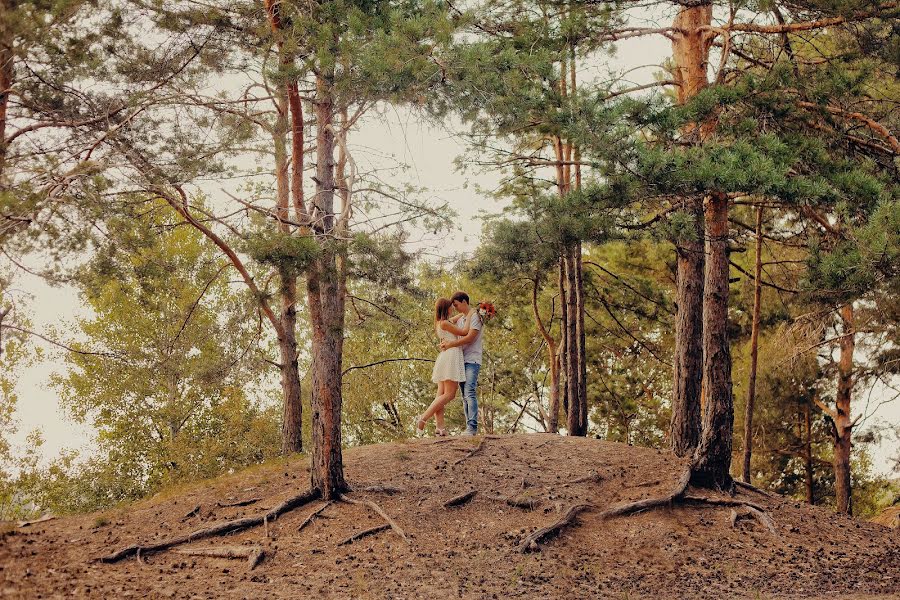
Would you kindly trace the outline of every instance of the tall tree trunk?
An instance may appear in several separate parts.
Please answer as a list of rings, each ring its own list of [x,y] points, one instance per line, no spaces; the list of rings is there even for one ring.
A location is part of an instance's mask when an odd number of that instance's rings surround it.
[[[343,473],[341,441],[342,381],[342,357],[344,328],[345,272],[338,266],[342,258],[335,247],[324,243],[322,251],[310,270],[307,279],[307,288],[312,337],[312,387],[311,391],[312,431],[311,484],[326,499],[333,499],[348,488]],[[318,75],[315,107],[317,134],[317,167],[316,194],[313,204],[314,215],[319,221],[317,228],[325,235],[331,235],[336,226],[334,208],[335,172],[334,149],[335,141],[333,125],[335,112],[331,78]]]
[[[578,431],[575,435],[586,436],[588,431],[588,415],[586,369],[586,359],[585,308],[583,278],[582,245],[580,241],[575,244],[573,256],[573,264],[576,300],[575,333],[577,364],[577,372],[576,370],[578,397]]]
[[[743,467],[742,476],[744,482],[751,483],[751,474],[750,467],[753,441],[752,437],[753,433],[752,426],[755,400],[758,358],[758,340],[761,308],[762,226],[763,209],[760,205],[757,209],[756,218],[756,248],[754,282],[754,299],[750,348],[750,368],[745,416],[743,459]]]
[[[279,284],[281,333],[278,337],[283,403],[282,436],[282,454],[302,452],[302,399],[296,336],[297,275],[287,268],[278,268]],[[278,225],[279,234],[288,236],[291,232],[289,223],[290,186],[288,180],[289,162],[285,140],[287,135],[289,103],[287,91],[282,91],[278,103],[278,115],[273,130],[275,157],[276,189]]]
[[[9,100],[14,80],[14,65],[13,42],[5,24],[0,24],[0,186],[4,185],[4,181],[7,154],[8,150],[6,140]],[[4,0],[0,3],[0,11],[8,11],[8,2]]]
[[[583,365],[581,358],[581,348],[583,344],[579,343],[579,303],[578,260],[576,244],[566,247],[564,259],[566,279],[566,312],[567,320],[565,324],[566,348],[566,394],[568,402],[567,423],[567,434],[574,436],[586,436],[586,407],[585,396],[582,392],[582,384],[584,377],[582,373]],[[581,306],[583,310],[583,299]]]
[[[558,417],[560,406],[560,393],[558,344],[544,323],[539,311],[538,300],[541,278],[537,273],[532,281],[532,307],[535,323],[547,347],[547,354],[550,379],[549,402],[549,414],[547,432],[558,433]]]
[[[703,389],[703,350],[704,246],[704,214],[701,198],[691,198],[686,206],[694,221],[694,235],[689,239],[678,240],[676,244],[676,310],[674,377],[670,442],[673,452],[680,456],[690,455],[696,448],[700,438],[700,425],[701,397]],[[712,5],[685,4],[680,8],[672,26],[678,31],[673,38],[674,78],[677,83],[677,102],[684,105],[708,85],[707,66],[711,38],[709,32],[700,28],[711,26]],[[701,142],[710,129],[709,125],[688,124],[683,131],[686,140],[696,143]]]
[[[676,312],[675,335],[674,379],[670,433],[670,442],[673,452],[679,456],[689,456],[696,448],[700,438],[703,353],[702,337],[703,331],[703,300],[705,259],[704,236],[704,219],[702,201],[693,198],[689,204],[694,226],[692,239],[682,239],[676,245]]]
[[[813,467],[812,456],[811,409],[809,400],[807,397],[803,403],[805,436],[804,443],[804,462],[805,480],[806,498],[808,503],[812,505],[815,504],[814,497]]]
[[[730,350],[727,329],[727,316],[729,285],[729,266],[727,250],[728,232],[728,220],[727,197],[720,193],[714,193],[709,198],[706,212],[707,246],[706,276],[704,294],[704,330],[703,334],[705,403],[703,414],[701,439],[694,456],[692,481],[700,486],[728,489],[732,486],[730,471],[733,437],[733,405]]]
[[[855,348],[854,309],[852,304],[846,304],[840,308],[843,335],[840,341],[840,351],[835,412],[833,419],[835,488],[836,500],[836,510],[840,513],[852,514],[851,497],[851,480],[850,463],[852,430],[853,424],[850,417],[852,390],[854,384],[853,377],[853,353]]]
[[[565,257],[564,254],[560,256],[558,264],[558,287],[561,309],[560,332],[561,330],[558,352],[559,359],[561,400],[566,420],[568,423],[569,402],[567,378],[568,368],[567,335],[568,313],[568,295],[566,290],[565,269]],[[555,418],[552,414],[550,419],[558,419],[558,414]]]

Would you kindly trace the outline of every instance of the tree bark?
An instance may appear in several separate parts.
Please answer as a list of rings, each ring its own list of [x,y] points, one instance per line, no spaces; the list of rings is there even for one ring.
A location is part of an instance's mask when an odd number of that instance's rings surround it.
[[[752,451],[752,425],[755,400],[758,358],[758,339],[760,323],[761,301],[761,277],[762,225],[763,209],[760,205],[757,209],[756,218],[756,248],[754,282],[754,299],[750,347],[750,369],[748,385],[748,393],[745,414],[743,461],[743,469],[742,476],[745,483],[751,483],[751,474],[750,467]]]
[[[580,241],[575,244],[573,260],[576,300],[575,337],[576,341],[578,406],[578,430],[577,435],[584,436],[588,434],[588,412],[587,395],[586,362],[585,308],[583,278],[582,245]]]
[[[299,371],[296,330],[297,275],[287,268],[279,268],[277,273],[279,279],[280,311],[279,316],[281,331],[278,340],[283,401],[282,440],[282,455],[303,452],[302,437],[302,397]],[[281,91],[278,106],[278,114],[273,130],[275,157],[276,189],[276,214],[279,220],[278,229],[280,235],[287,235],[291,234],[289,207],[290,203],[291,187],[288,181],[289,161],[285,142],[288,130],[289,95],[286,89]],[[292,176],[295,180],[298,175],[295,171]]]
[[[568,309],[568,296],[566,288],[566,274],[565,257],[562,253],[559,258],[558,269],[558,289],[561,307],[560,342],[558,352],[561,378],[560,385],[562,406],[568,423],[569,403],[568,386],[567,382],[568,366],[567,339]],[[558,415],[555,416],[551,415],[551,419],[558,420]]]
[[[564,257],[566,286],[566,314],[567,320],[565,324],[566,348],[566,394],[568,401],[567,424],[567,434],[573,436],[585,436],[587,431],[587,423],[586,396],[583,384],[585,366],[582,358],[583,344],[580,340],[580,336],[583,332],[583,293],[579,304],[579,292],[580,288],[578,268],[580,263],[578,253],[577,242],[566,248]],[[582,322],[581,328],[577,325]]]
[[[326,243],[306,278],[312,338],[312,447],[311,486],[320,492],[324,500],[336,500],[348,487],[344,478],[341,447],[342,377],[342,359],[344,324],[345,280],[346,273],[339,265],[342,257],[334,244]],[[333,127],[335,110],[332,93],[332,80],[320,74],[317,78],[317,96],[315,102],[317,137],[317,165],[316,194],[313,204],[313,212],[324,235],[331,235],[335,228],[334,200],[335,180],[335,166],[334,155],[335,135]]]
[[[680,456],[686,456],[694,452],[699,442],[701,421],[701,398],[703,391],[703,348],[704,248],[704,215],[701,198],[689,199],[687,209],[694,219],[694,236],[676,242],[676,311],[674,377],[670,442],[673,452]],[[682,105],[688,102],[708,85],[707,72],[709,51],[712,40],[710,33],[700,28],[711,25],[712,11],[711,5],[682,5],[672,25],[677,31],[672,41],[674,64],[673,77],[676,83],[677,102]],[[714,126],[711,122],[700,127],[692,123],[684,127],[683,134],[686,140],[700,143]]]
[[[846,304],[839,309],[843,328],[843,335],[840,341],[840,351],[835,412],[833,419],[835,488],[836,500],[836,510],[840,513],[852,514],[850,457],[852,445],[851,441],[853,424],[850,419],[851,401],[853,384],[853,353],[855,348],[854,309],[852,304]]]
[[[8,150],[6,140],[9,100],[14,80],[14,64],[13,43],[10,32],[6,31],[7,25],[0,25],[0,65],[0,185],[4,184],[6,160]],[[5,12],[9,9],[8,2],[4,0],[0,5],[0,10]]]
[[[549,405],[549,415],[547,431],[551,433],[557,433],[558,429],[559,397],[560,392],[559,373],[559,357],[557,353],[557,342],[545,325],[539,311],[538,300],[541,278],[539,274],[535,274],[532,283],[532,295],[531,299],[533,315],[537,328],[547,346],[548,367],[550,376]]]
[[[703,331],[703,299],[705,256],[704,243],[704,218],[701,200],[691,200],[690,207],[694,222],[694,238],[681,240],[676,244],[676,312],[675,335],[674,379],[670,433],[670,442],[673,452],[679,456],[689,456],[696,448],[700,438],[703,353],[702,335]]]
[[[693,482],[699,486],[730,489],[733,483],[730,474],[733,437],[733,405],[730,350],[727,329],[729,281],[729,264],[727,251],[728,233],[728,201],[725,194],[713,193],[709,198],[706,211],[707,245],[706,277],[704,293],[704,330],[703,334],[705,402],[703,415],[701,439],[693,458]]]

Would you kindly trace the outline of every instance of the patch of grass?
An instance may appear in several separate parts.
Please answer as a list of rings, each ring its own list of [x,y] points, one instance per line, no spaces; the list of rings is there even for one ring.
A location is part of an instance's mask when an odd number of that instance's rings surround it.
[[[92,529],[97,529],[104,526],[109,525],[111,521],[107,516],[103,515],[98,515],[94,520],[92,525]]]

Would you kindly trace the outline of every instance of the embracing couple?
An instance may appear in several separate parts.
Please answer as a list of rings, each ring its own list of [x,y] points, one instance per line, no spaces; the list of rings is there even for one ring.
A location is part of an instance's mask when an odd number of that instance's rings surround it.
[[[478,426],[477,381],[483,356],[483,320],[477,309],[469,304],[469,296],[464,292],[455,292],[451,299],[439,298],[435,305],[435,329],[441,348],[433,369],[432,381],[438,385],[435,399],[424,413],[416,418],[416,433],[423,433],[428,420],[434,416],[437,436],[447,436],[444,420],[444,411],[447,404],[456,397],[457,386],[461,386],[466,427],[462,435],[471,436],[476,435]],[[451,317],[451,306],[455,313]]]

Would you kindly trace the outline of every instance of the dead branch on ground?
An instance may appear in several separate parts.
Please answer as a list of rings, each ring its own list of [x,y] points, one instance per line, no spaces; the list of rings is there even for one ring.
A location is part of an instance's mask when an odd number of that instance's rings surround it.
[[[407,543],[409,542],[407,536],[403,530],[379,505],[372,501],[366,500],[358,500],[350,498],[344,494],[340,495],[341,500],[352,504],[365,505],[369,507],[379,514],[402,539]]]
[[[248,570],[253,570],[261,561],[265,553],[261,547],[257,546],[220,546],[218,547],[211,547],[178,549],[174,550],[175,553],[193,556],[200,556],[220,558],[238,558],[247,559],[248,563]]]
[[[446,501],[442,504],[444,508],[448,508],[460,506],[465,504],[472,500],[477,494],[477,490],[471,490],[465,493],[454,497]]]
[[[354,534],[338,543],[337,545],[341,546],[349,544],[364,537],[383,531],[392,527],[388,522],[380,525],[370,528]]]
[[[315,510],[302,522],[297,531],[299,532],[303,529],[315,519],[318,515],[332,504],[332,501],[327,501],[321,506]]]
[[[564,528],[573,523],[579,513],[596,508],[592,505],[588,504],[576,504],[569,508],[563,517],[553,523],[537,530],[525,538],[522,542],[519,550],[523,553],[534,551],[538,551],[540,548],[539,543],[547,539],[557,536]]]
[[[240,507],[247,506],[256,503],[262,499],[257,497],[245,500],[233,502],[234,503],[226,503],[216,502],[217,506],[221,508]]]

